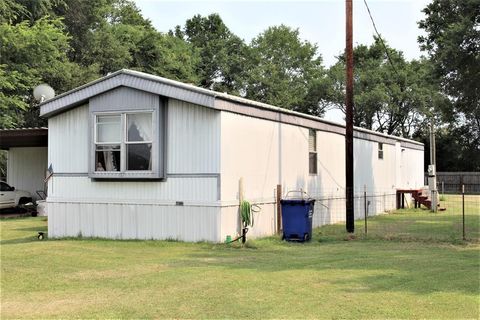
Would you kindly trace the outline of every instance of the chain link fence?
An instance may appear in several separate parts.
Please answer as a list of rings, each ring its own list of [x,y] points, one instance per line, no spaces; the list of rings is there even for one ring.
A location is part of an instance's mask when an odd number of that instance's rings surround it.
[[[480,242],[480,194],[447,194],[439,195],[439,202],[438,211],[434,212],[422,204],[416,203],[412,196],[408,194],[404,196],[404,209],[396,209],[399,205],[397,192],[390,190],[383,192],[361,192],[357,190],[354,194],[355,233],[347,234],[345,227],[346,213],[345,196],[338,193],[322,196],[318,193],[310,196],[316,200],[313,221],[314,227],[320,227],[315,229],[314,236],[323,241],[331,239],[374,239],[435,242],[448,242],[453,243],[466,241],[473,242]]]

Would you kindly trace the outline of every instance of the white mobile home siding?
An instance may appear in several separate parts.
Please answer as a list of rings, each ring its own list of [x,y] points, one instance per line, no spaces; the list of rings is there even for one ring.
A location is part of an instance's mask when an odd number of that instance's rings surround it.
[[[47,147],[16,147],[9,149],[7,163],[7,183],[19,190],[24,190],[30,192],[34,200],[38,200],[39,198],[36,192],[40,190],[44,192],[44,181],[47,168]]]
[[[41,106],[41,114],[49,118],[49,161],[53,166],[55,174],[49,182],[49,237],[77,236],[102,237],[120,239],[176,239],[188,241],[223,241],[227,235],[233,236],[241,231],[238,211],[239,179],[243,177],[245,199],[261,206],[261,213],[255,213],[255,226],[249,233],[249,237],[273,234],[276,230],[275,187],[280,183],[283,187],[283,197],[290,191],[302,189],[318,199],[315,209],[314,226],[345,220],[345,150],[344,127],[310,116],[130,70],[121,70],[45,102]],[[142,109],[152,111],[160,124],[165,119],[165,131],[158,130],[151,150],[161,150],[157,172],[146,173],[141,177],[158,178],[163,180],[137,180],[141,176],[135,172],[103,173],[94,172],[94,165],[89,154],[93,153],[91,117],[90,112],[128,112]],[[393,208],[395,201],[390,195],[398,188],[419,188],[423,182],[423,145],[405,139],[388,136],[357,128],[354,133],[355,179],[355,193],[363,192],[365,185],[368,193],[385,197],[380,201],[372,199],[370,214],[377,214]],[[310,128],[317,131],[317,174],[309,174],[308,140]],[[356,218],[363,216],[362,201],[358,198],[355,203]],[[384,159],[378,159],[378,142],[383,143]],[[156,104],[161,108],[166,100],[166,114],[155,112]],[[129,181],[111,179],[128,176]]]
[[[284,197],[290,191],[303,189],[316,199],[327,199],[317,201],[313,223],[316,226],[345,220],[345,205],[342,199],[331,198],[345,198],[345,139],[343,135],[331,132],[317,131],[317,166],[318,174],[309,174],[308,161],[308,140],[309,128],[287,124],[226,112],[222,112],[221,124],[222,132],[221,164],[222,192],[221,237],[240,233],[240,223],[238,219],[239,178],[243,178],[245,199],[261,205],[261,213],[255,214],[256,225],[251,229],[251,236],[274,234],[276,225],[275,190],[277,184],[282,184]],[[372,198],[368,213],[376,214],[395,209],[395,192],[397,188],[420,187],[422,180],[423,151],[403,148],[393,140],[383,143],[383,159],[378,159],[378,143],[373,136],[357,132],[358,137],[354,139],[355,187],[355,195],[362,194],[366,185],[368,195],[379,195]],[[355,202],[355,218],[363,218],[363,200],[358,198]],[[402,178],[398,182],[397,171]],[[399,159],[398,153],[406,155]]]
[[[219,171],[220,112],[172,99],[168,102],[167,141],[167,179],[163,181],[103,181],[93,180],[88,177],[88,162],[90,142],[88,138],[89,123],[88,104],[60,114],[49,119],[49,161],[53,166],[55,173],[49,184],[48,210],[49,214],[49,236],[54,237],[75,236],[79,235],[123,239],[137,238],[144,239],[176,239],[188,241],[218,241],[219,183]]]

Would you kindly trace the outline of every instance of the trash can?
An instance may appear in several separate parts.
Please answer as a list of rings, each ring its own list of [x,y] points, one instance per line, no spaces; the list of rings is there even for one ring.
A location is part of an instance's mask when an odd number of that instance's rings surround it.
[[[314,206],[315,200],[310,198],[306,199],[302,198],[300,199],[281,199],[281,204],[282,216],[283,234],[282,238],[288,241],[298,241],[302,242],[311,240],[312,234],[312,218],[314,210]]]

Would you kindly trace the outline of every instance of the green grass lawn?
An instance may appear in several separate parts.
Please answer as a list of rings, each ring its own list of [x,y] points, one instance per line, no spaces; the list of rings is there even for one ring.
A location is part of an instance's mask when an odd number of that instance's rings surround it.
[[[388,240],[378,237],[345,241],[346,235],[340,226],[329,226],[315,230],[314,239],[308,244],[285,243],[274,237],[252,241],[245,247],[199,243],[195,244],[161,241],[118,241],[78,239],[37,241],[35,237],[37,231],[46,231],[46,221],[42,218],[25,218],[0,221],[1,233],[1,318],[257,318],[383,318],[478,319],[480,315],[480,246],[478,242],[404,241],[412,238],[392,237]],[[371,224],[387,225],[401,218],[408,219],[421,214],[408,211],[372,219]],[[414,228],[411,234],[423,232]]]
[[[403,241],[442,242],[456,244],[463,243],[462,202],[461,196],[455,195],[446,195],[440,205],[447,210],[434,213],[423,207],[415,209],[401,209],[389,214],[368,217],[367,224],[367,235],[365,235],[365,225],[363,220],[359,220],[355,222],[356,232],[356,237],[363,239],[396,240]],[[465,237],[468,242],[475,243],[480,243],[480,196],[467,195],[465,199]],[[317,234],[320,240],[340,240],[346,238],[344,224],[337,224],[323,227],[317,230]]]

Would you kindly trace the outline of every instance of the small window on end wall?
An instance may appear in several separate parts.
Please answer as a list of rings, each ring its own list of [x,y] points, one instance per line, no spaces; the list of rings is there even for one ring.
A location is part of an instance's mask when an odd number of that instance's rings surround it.
[[[378,159],[383,159],[384,154],[383,153],[383,143],[378,143]]]
[[[312,174],[317,174],[317,146],[316,131],[310,128],[309,133],[309,142],[308,140],[309,148],[309,173]]]

